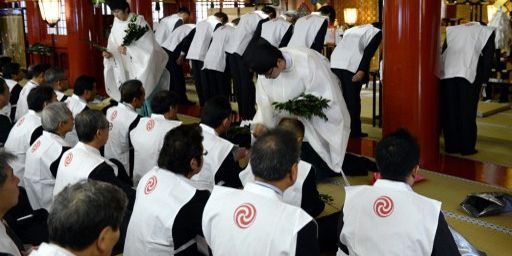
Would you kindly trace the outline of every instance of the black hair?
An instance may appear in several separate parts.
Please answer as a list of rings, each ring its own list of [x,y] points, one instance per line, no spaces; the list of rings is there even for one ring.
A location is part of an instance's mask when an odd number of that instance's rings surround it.
[[[11,78],[15,75],[18,75],[20,72],[20,64],[10,62],[12,63],[6,64],[3,68],[3,77],[7,79],[13,79]]]
[[[373,27],[380,29],[382,29],[382,22],[375,22],[371,23]]]
[[[7,56],[0,56],[0,72],[4,72],[3,71],[4,66],[10,63],[11,63],[12,59],[11,57]]]
[[[325,5],[318,9],[319,12],[323,15],[328,15],[330,24],[331,23],[333,23],[336,18],[336,13],[335,9],[331,6],[329,5]]]
[[[229,101],[226,97],[222,96],[215,96],[208,100],[205,104],[202,110],[201,117],[201,122],[213,128],[216,128],[221,125],[223,121],[227,118],[229,118],[232,112],[231,105]]]
[[[84,94],[86,90],[91,91],[93,91],[94,88],[95,78],[91,76],[83,75],[81,76],[80,76],[75,80],[74,89],[74,94],[78,96],[82,96]]]
[[[232,23],[236,26],[239,24],[240,20],[240,18],[236,18],[232,20]]]
[[[193,125],[181,125],[169,131],[164,138],[163,145],[158,158],[158,165],[160,168],[168,170],[175,173],[181,174],[185,176],[192,171],[190,165],[190,161],[195,158],[200,166],[202,163],[203,148],[202,143],[203,137],[201,133],[201,128],[196,124]]]
[[[229,20],[229,19],[226,13],[220,12],[218,12],[213,15],[221,19],[221,23],[224,24],[228,22]]]
[[[107,3],[107,4],[111,10],[112,11],[117,10],[121,10],[124,12],[128,7],[128,13],[130,8],[128,2],[127,4],[126,0],[108,0]]]
[[[190,10],[186,7],[181,7],[178,9],[178,13],[185,13],[189,15],[190,15]]]
[[[154,114],[163,114],[167,113],[170,109],[171,108],[175,108],[177,105],[178,100],[177,95],[173,92],[166,90],[158,91],[151,101],[151,108]]]
[[[0,78],[0,95],[3,95],[7,89],[8,92],[9,90],[9,88],[6,83],[4,79]]]
[[[272,19],[276,17],[276,12],[275,8],[274,8],[270,6],[267,5],[265,6],[261,9],[261,11],[270,16],[271,20]]]
[[[7,151],[3,148],[0,148],[0,187],[4,187],[3,186],[7,178],[7,174],[6,171],[10,163],[16,159],[17,157],[13,154],[11,152]]]
[[[51,103],[53,96],[55,93],[52,87],[51,87],[47,85],[39,85],[31,90],[28,95],[27,98],[27,102],[28,108],[36,112],[38,112],[42,111],[45,105],[45,103],[47,104]]]
[[[87,143],[93,141],[98,130],[101,129],[109,128],[110,124],[103,113],[98,110],[85,109],[81,112],[75,117],[75,127],[79,141]]]
[[[259,74],[264,74],[277,65],[278,58],[284,59],[282,52],[277,48],[270,44],[264,39],[260,38],[250,43],[249,48],[243,55],[243,60],[245,65],[251,70]]]
[[[143,86],[141,81],[140,80],[132,79],[134,80],[129,80],[124,82],[121,86],[120,88],[121,96],[121,102],[131,103],[133,100],[141,97],[143,93]]]
[[[45,74],[43,73],[50,68],[50,65],[46,64],[37,64],[33,66],[31,66],[31,68],[30,73],[32,78],[40,76],[41,74]]]
[[[295,136],[291,131],[277,128],[269,131],[260,137],[254,144],[251,149],[250,163],[252,168],[252,171],[255,176],[267,181],[277,181],[283,179],[290,171],[293,165],[298,162],[300,155],[300,149]]]
[[[419,146],[415,138],[405,129],[398,129],[398,130],[386,136],[377,144],[375,156],[377,165],[382,178],[391,180],[404,182],[411,173],[414,167],[419,164],[420,152]]]
[[[279,121],[278,126],[279,128],[291,131],[292,132],[297,136],[304,137],[305,131],[305,127],[303,123],[299,120],[296,118],[283,118]]]

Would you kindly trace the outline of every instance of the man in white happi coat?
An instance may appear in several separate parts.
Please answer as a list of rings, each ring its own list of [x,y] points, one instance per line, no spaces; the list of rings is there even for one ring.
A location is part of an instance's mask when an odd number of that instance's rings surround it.
[[[135,110],[143,105],[145,97],[145,93],[142,83],[138,80],[129,80],[124,82],[120,89],[121,93],[121,101],[117,106],[109,108],[106,113],[107,120],[111,123],[111,127],[109,137],[104,149],[104,156],[108,159],[116,159],[123,165],[125,170],[130,178],[131,179],[133,175],[133,146],[128,135],[137,125],[140,119],[140,117]]]
[[[138,79],[143,83],[146,94],[146,101],[141,111],[145,116],[151,113],[149,102],[154,93],[160,90],[160,88],[166,88],[170,80],[170,76],[165,67],[168,57],[155,39],[154,35],[149,26],[142,15],[131,13],[128,3],[124,0],[112,0],[107,3],[115,17],[111,32],[109,36],[107,50],[103,51],[104,63],[104,73],[106,90],[108,95],[117,101],[120,101],[121,96],[118,88],[127,80],[132,79]],[[141,37],[131,42],[125,42],[125,37],[130,23],[132,26],[147,27],[148,29]]]
[[[17,104],[22,87],[19,83],[23,78],[23,75],[20,69],[20,64],[16,63],[9,63],[3,67],[3,73],[2,77],[8,85],[11,96],[10,100],[11,108],[10,118],[13,120],[16,112]]]
[[[320,13],[312,13],[312,14],[299,18],[294,25],[294,31],[289,42],[287,46],[290,47],[303,47],[310,48],[319,52],[322,52],[329,22],[329,18],[325,15]]]
[[[316,51],[306,48],[287,47],[279,50],[261,39],[244,57],[245,64],[259,74],[256,89],[256,99],[258,110],[252,121],[255,127],[254,132],[255,136],[261,134],[267,127],[271,128],[276,126],[281,117],[291,116],[289,113],[276,112],[273,108],[272,103],[277,102],[285,102],[302,94],[309,94],[329,100],[329,107],[323,111],[328,119],[327,121],[315,116],[310,119],[298,117],[305,127],[304,141],[309,143],[314,150],[336,174],[341,172],[350,131],[350,118],[342,95],[337,77],[331,72],[328,60]]]
[[[204,241],[204,239],[195,240],[197,236],[202,237],[203,233],[201,223],[204,208],[209,196],[209,192],[205,190],[198,190],[192,184],[191,177],[202,172],[202,165],[207,160],[203,158],[203,151],[201,131],[199,127],[190,125],[183,125],[173,129],[165,136],[162,148],[158,158],[158,164],[143,176],[137,188],[137,197],[132,216],[130,220],[125,246],[123,254],[128,256],[149,255],[159,256],[168,255],[199,255],[197,242]]]
[[[340,218],[338,226],[339,247],[337,255],[460,255],[456,244],[441,211],[441,202],[423,196],[413,191],[411,187],[419,170],[419,146],[413,136],[404,130],[399,130],[387,136],[378,143],[376,150],[376,159],[382,179],[377,180],[374,185],[350,186],[345,187],[346,193],[342,216]]]
[[[134,148],[134,161],[133,182],[136,186],[140,179],[157,164],[158,156],[163,144],[164,138],[168,131],[182,124],[177,119],[177,95],[167,90],[162,90],[156,94],[151,103],[153,114],[149,117],[141,118],[138,124],[130,133],[130,139]]]
[[[83,111],[89,109],[87,104],[93,100],[95,96],[96,92],[96,85],[95,78],[91,76],[83,75],[78,77],[75,81],[73,91],[73,95],[65,100],[65,102],[72,113],[74,118]],[[74,129],[66,135],[65,140],[72,146],[76,145],[79,140],[77,134],[76,129]]]
[[[229,68],[227,63],[228,57],[225,51],[228,43],[235,28],[225,23],[229,22],[226,13],[220,13],[222,16],[222,26],[218,27],[213,33],[211,42],[203,62],[203,68],[202,72],[205,72],[206,76],[206,83],[208,86],[208,94],[211,96],[215,96],[220,95],[225,97],[229,97],[231,93],[231,84]]]
[[[209,86],[206,82],[205,72],[202,72],[204,59],[211,42],[213,33],[218,27],[222,25],[222,12],[218,12],[197,23],[194,36],[191,43],[190,48],[185,58],[191,61],[192,74],[195,82],[196,91],[198,95],[200,106],[204,106],[204,103],[211,97],[209,94]]]
[[[22,178],[24,177],[26,153],[29,148],[39,137],[42,133],[43,129],[41,126],[41,112],[46,105],[56,101],[56,96],[52,88],[43,84],[31,90],[27,98],[29,111],[18,120],[14,125],[4,145],[5,149],[16,155],[16,160],[11,163],[15,175]],[[19,186],[25,186],[22,179]]]
[[[71,146],[64,140],[65,134],[72,130],[74,126],[74,119],[71,112],[63,102],[56,102],[50,104],[44,108],[41,114],[41,122],[44,130],[42,135],[38,138],[26,152],[25,171],[23,179],[28,198],[32,209],[38,209],[43,208],[50,211],[53,201],[53,191],[59,162],[63,155]]]
[[[36,256],[63,256],[86,255],[116,255],[122,253],[122,248],[118,249],[116,244],[120,238],[120,231],[128,202],[127,198],[120,189],[110,184],[103,182],[91,180],[82,180],[75,184],[65,187],[55,198],[55,202],[48,219],[49,243],[43,243],[29,255]]]
[[[459,153],[463,155],[475,154],[478,151],[475,149],[477,136],[476,115],[482,84],[488,81],[492,65],[493,56],[495,49],[495,35],[493,27],[484,26],[477,22],[471,22],[462,25],[447,27],[446,36],[446,40],[441,57],[441,68],[440,72],[441,84],[441,125],[443,132],[445,143],[445,151],[448,153]]]
[[[185,7],[180,7],[177,13],[171,15],[163,18],[157,23],[154,23],[154,29],[155,39],[160,45],[164,45],[171,37],[171,33],[180,26],[186,23],[190,15],[189,9]]]
[[[119,167],[116,164],[101,156],[99,149],[105,145],[109,135],[109,123],[103,113],[97,110],[85,110],[75,117],[75,126],[80,142],[64,153],[59,163],[57,173],[53,194],[55,196],[67,186],[78,182],[83,179],[90,179],[104,181],[117,186],[122,189],[127,196],[130,203],[129,205],[132,209],[135,196],[135,192],[131,186],[129,178],[125,172],[119,171]]]
[[[201,126],[204,139],[203,141],[204,149],[209,153],[203,157],[205,159],[202,170],[199,174],[193,176],[191,180],[195,183],[197,188],[202,189],[212,190],[215,184],[237,188],[243,187],[238,176],[241,169],[239,160],[245,157],[247,153],[246,148],[240,148],[229,141],[221,137],[226,134],[231,125],[231,121],[232,111],[230,103],[227,98],[220,96],[216,96],[207,101],[202,110],[200,127]]]
[[[283,202],[283,192],[294,184],[297,178],[300,150],[294,134],[288,131],[280,130],[271,130],[256,141],[251,150],[251,166],[257,181],[246,184],[243,190],[239,190],[219,186],[215,186],[204,210],[202,225],[205,238],[214,255],[319,255],[317,236],[317,226],[313,218],[300,208]]]
[[[45,82],[51,86],[54,90],[57,96],[57,100],[61,102],[65,102],[67,100],[68,96],[64,94],[69,87],[69,84],[68,79],[64,70],[60,68],[56,67],[55,67],[48,69],[45,73]]]
[[[351,119],[351,137],[365,137],[368,135],[361,132],[361,106],[360,93],[363,83],[367,82],[369,78],[370,63],[372,58],[380,44],[382,37],[379,23],[375,23],[352,27],[344,32],[343,38],[333,51],[330,58],[331,62],[331,68],[334,74],[338,77],[341,82],[341,86],[343,94]]]
[[[268,16],[260,11],[254,11],[241,16],[238,24],[235,28],[225,49],[228,56],[228,62],[231,74],[233,78],[233,86],[237,100],[239,113],[242,120],[250,120],[253,118],[255,111],[255,90],[253,80],[253,72],[251,71],[244,65],[242,57],[252,39],[260,20],[264,19]]]
[[[50,67],[45,64],[37,64],[32,68],[32,72],[33,76],[31,80],[27,82],[27,83],[20,92],[18,100],[17,105],[14,122],[18,121],[21,117],[27,113],[29,109],[27,102],[27,97],[31,90],[45,82],[44,77],[44,72]]]
[[[279,48],[286,47],[291,38],[293,31],[293,26],[291,23],[280,17],[276,17],[276,13],[275,8],[270,6],[266,6],[261,10],[269,15],[269,21],[261,23],[261,28],[257,29],[254,36],[255,38],[259,37],[263,38],[267,41],[274,46]]]

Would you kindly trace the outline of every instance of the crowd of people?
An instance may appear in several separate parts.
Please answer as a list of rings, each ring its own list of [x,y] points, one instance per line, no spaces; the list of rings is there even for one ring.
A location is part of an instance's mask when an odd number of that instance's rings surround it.
[[[458,255],[458,250],[441,210],[441,202],[416,194],[411,187],[419,168],[419,146],[411,134],[403,129],[384,137],[376,147],[376,163],[357,165],[358,171],[380,171],[382,178],[372,186],[347,186],[343,211],[322,216],[325,206],[316,184],[324,178],[343,175],[349,168],[346,163],[355,156],[345,153],[349,138],[367,136],[361,130],[359,93],[369,74],[369,63],[382,39],[380,24],[361,25],[347,30],[329,60],[321,54],[328,25],[334,21],[335,13],[331,5],[320,8],[318,13],[299,18],[294,24],[276,15],[276,10],[270,6],[242,15],[232,26],[225,13],[219,12],[196,24],[186,24],[190,13],[186,7],[161,20],[154,31],[148,30],[140,37],[129,43],[124,39],[131,26],[147,26],[143,16],[132,13],[126,1],[108,1],[115,18],[104,56],[106,93],[116,102],[102,111],[87,107],[96,95],[96,79],[83,74],[74,81],[72,95],[65,94],[70,85],[64,69],[41,64],[31,66],[26,84],[20,84],[24,77],[19,64],[2,60],[0,87],[0,205],[0,253],[12,255],[175,255],[319,255],[321,251],[337,251],[338,255],[404,254],[409,255]],[[328,100],[328,107],[322,110],[326,118],[300,116],[274,110],[274,103],[287,101],[305,94],[311,94]],[[190,60],[201,112],[199,124],[185,124],[177,118],[178,105],[195,104],[187,98],[182,66],[185,60]],[[241,145],[226,136],[237,121],[230,100],[234,97],[238,104],[238,113],[241,121],[250,121],[249,145]],[[446,54],[457,55],[452,38],[450,32]],[[459,75],[456,71],[442,73],[446,83]],[[376,203],[390,203],[393,208],[389,211],[375,208]],[[455,150],[466,154],[470,146]],[[483,35],[481,49],[488,40]]]

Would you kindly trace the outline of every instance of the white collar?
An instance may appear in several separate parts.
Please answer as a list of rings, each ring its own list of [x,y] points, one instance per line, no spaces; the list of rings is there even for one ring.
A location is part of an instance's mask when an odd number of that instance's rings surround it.
[[[200,122],[200,126],[204,132],[207,132],[214,135],[218,136],[217,132],[211,127],[205,124],[201,123]]]
[[[411,187],[407,183],[403,182],[394,181],[386,179],[382,179],[382,178],[376,181],[373,186],[378,187],[384,188],[388,188],[403,191],[413,191]]]
[[[84,149],[85,150],[96,155],[101,156],[101,154],[99,150],[98,149],[91,146],[82,142],[78,142],[75,147],[78,148]]]
[[[245,185],[243,190],[246,191],[250,192],[266,197],[270,199],[282,201],[282,196],[283,192],[281,190],[274,186],[270,184],[258,181],[254,181],[256,182],[250,182]]]
[[[63,146],[69,147],[70,146],[68,142],[66,141],[61,137],[57,134],[47,131],[43,131],[43,136],[46,135],[50,137],[58,142]]]
[[[282,53],[286,63],[286,68],[285,66],[284,72],[289,72],[293,67],[293,60],[291,54],[286,52],[282,51]]]
[[[122,103],[118,105],[123,106],[124,106],[130,110],[133,110],[131,111],[135,112],[135,108],[130,104],[125,102],[120,102]]]
[[[40,112],[36,112],[33,110],[29,109],[27,113],[31,115],[36,116],[36,117],[41,118],[41,114]]]
[[[4,115],[8,117],[9,117],[11,108],[11,104],[9,102],[7,105],[0,109],[0,115]]]
[[[41,254],[51,253],[51,255],[60,256],[76,256],[73,253],[55,244],[51,243],[43,243],[39,246],[38,250],[41,250]]]
[[[75,99],[76,100],[80,101],[82,103],[87,104],[87,102],[81,97],[75,94],[74,93],[71,97]]]
[[[152,119],[161,120],[168,120],[163,116],[165,115],[160,114],[156,114],[152,113],[151,116]]]
[[[32,79],[33,80],[28,81],[28,83],[30,83],[36,86],[37,86],[40,84],[36,82],[36,81]]]

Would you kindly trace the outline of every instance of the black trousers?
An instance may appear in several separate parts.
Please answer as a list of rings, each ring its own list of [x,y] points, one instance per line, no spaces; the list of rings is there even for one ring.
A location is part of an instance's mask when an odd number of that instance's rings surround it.
[[[242,120],[252,120],[255,114],[255,88],[253,80],[253,73],[249,71],[243,62],[242,56],[236,53],[230,54],[228,52],[229,59],[228,64],[229,62],[230,71],[233,78],[233,82],[236,96],[238,104],[239,113]]]
[[[207,97],[208,99],[214,96],[223,96],[227,98],[229,98],[230,90],[231,92],[229,76],[228,74],[224,72],[220,72],[215,70],[210,70],[206,69],[202,71],[205,72],[207,80],[208,88],[208,95]]]
[[[196,90],[199,100],[200,106],[204,106],[205,100],[206,102],[205,95],[206,93],[207,95],[207,90],[205,82],[206,82],[206,78],[204,72],[202,72],[203,62],[204,61],[195,60],[191,60],[192,66],[192,75],[195,82],[195,86]]]
[[[362,86],[362,83],[358,82],[352,82],[353,73],[349,71],[341,69],[332,69],[333,73],[338,77],[341,82],[341,87],[344,99],[351,118],[351,135],[358,135],[362,133],[361,126],[361,117],[360,119],[361,111],[361,101],[360,94]]]
[[[166,67],[170,73],[170,83],[169,88],[161,88],[164,89],[168,89],[171,91],[175,92],[178,98],[178,102],[182,103],[183,102],[187,101],[186,89],[185,80],[183,73],[182,67],[175,62],[179,56],[179,52],[175,53],[167,50],[168,49],[163,48],[167,53],[169,57]]]
[[[480,93],[481,84],[476,85],[470,83],[466,79],[460,78],[441,79],[441,122],[445,143],[445,151],[448,153],[453,153],[470,154],[474,152],[476,143],[477,136],[476,115]]]

